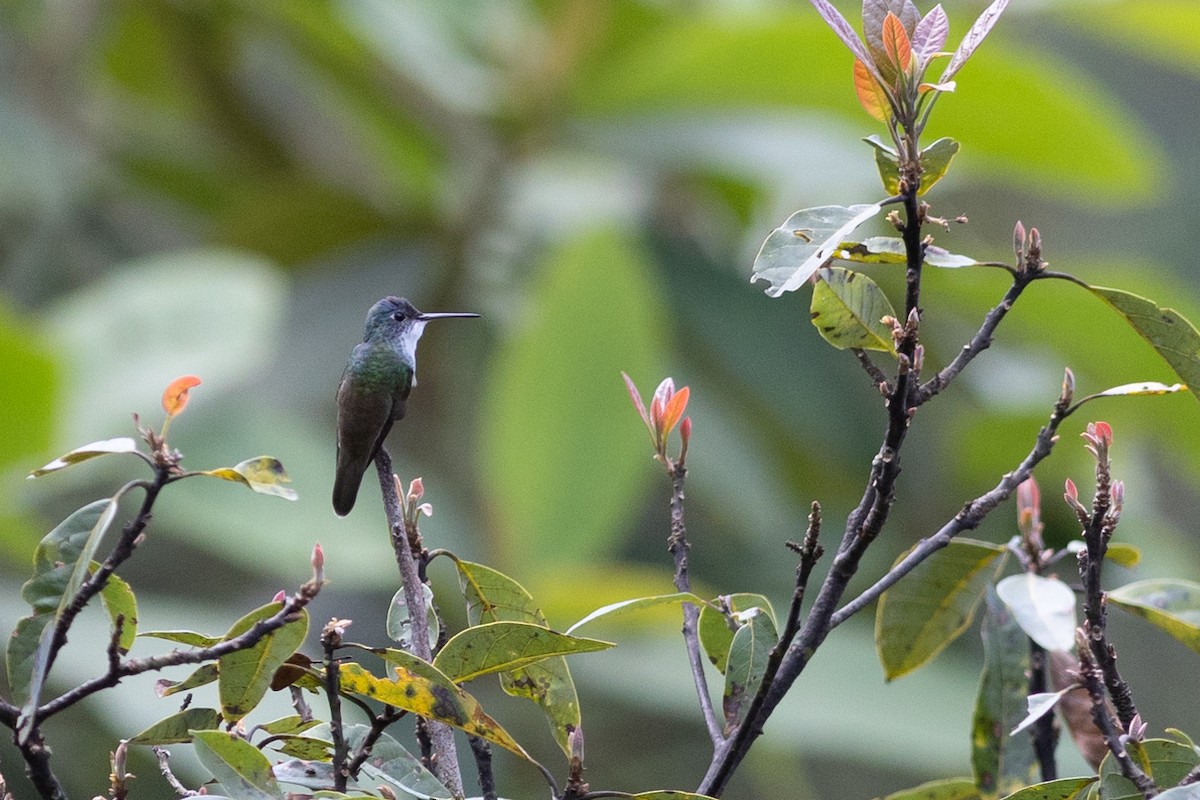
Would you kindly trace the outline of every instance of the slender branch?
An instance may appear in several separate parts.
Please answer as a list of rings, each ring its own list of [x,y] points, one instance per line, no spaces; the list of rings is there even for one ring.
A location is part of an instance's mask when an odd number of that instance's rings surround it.
[[[957,515],[934,534],[920,541],[904,558],[885,573],[877,582],[834,613],[830,620],[830,628],[835,627],[871,603],[936,551],[946,546],[955,536],[978,527],[989,513],[1014,492],[1019,484],[1029,477],[1036,465],[1050,454],[1057,439],[1057,430],[1062,421],[1070,415],[1070,398],[1064,396],[1059,399],[1046,425],[1039,431],[1032,449],[1016,469],[1002,477],[995,487],[964,505]]]
[[[1014,273],[1013,282],[1001,301],[987,313],[981,326],[952,361],[932,378],[920,387],[917,403],[922,404],[946,388],[975,357],[990,347],[996,330],[1026,287],[1035,279],[1036,275],[1028,272]]]
[[[717,747],[698,792],[718,797],[727,785],[733,773],[761,732],[767,719],[791,687],[831,629],[830,623],[839,601],[857,570],[863,554],[884,528],[894,499],[895,484],[900,472],[900,454],[917,401],[916,371],[920,365],[918,332],[921,273],[924,251],[921,232],[924,210],[917,196],[920,184],[920,167],[915,158],[903,162],[902,191],[906,217],[902,232],[906,250],[906,291],[905,314],[897,340],[898,371],[893,390],[887,400],[887,426],[879,452],[873,460],[863,499],[849,516],[841,543],[806,620],[783,657],[774,680],[765,689],[757,715],[747,715],[739,727],[749,729],[744,735],[739,731]]]
[[[1078,648],[1080,667],[1080,678],[1091,699],[1093,720],[1100,731],[1110,752],[1120,768],[1122,774],[1134,784],[1140,794],[1147,800],[1157,795],[1159,790],[1153,779],[1144,772],[1130,756],[1107,708],[1103,678],[1100,668],[1093,659],[1090,649],[1083,641]]]
[[[45,720],[98,691],[117,685],[123,678],[168,667],[216,660],[225,655],[252,647],[266,636],[298,618],[299,613],[320,591],[320,582],[309,581],[287,600],[279,611],[271,617],[257,622],[242,634],[209,647],[192,650],[173,650],[164,654],[119,662],[114,670],[111,663],[107,673],[82,684],[39,707],[37,714],[38,720]]]
[[[334,791],[345,793],[348,784],[349,774],[348,763],[348,751],[342,714],[340,682],[340,664],[336,654],[341,638],[338,621],[334,620],[326,626],[320,637],[324,652],[325,685],[330,713],[330,729],[333,742],[333,757]]]
[[[388,726],[402,718],[407,713],[392,706],[385,706],[381,713],[371,715],[371,724],[362,741],[349,760],[347,769],[351,776],[357,776],[358,772],[369,756],[373,748]]]
[[[156,746],[152,748],[157,759],[160,772],[164,778],[176,794],[180,797],[191,797],[198,796],[198,792],[186,788],[178,779],[174,774],[169,764],[170,754],[164,747]]]
[[[683,463],[668,461],[667,468],[671,479],[672,489],[670,504],[670,534],[668,538],[668,550],[673,557],[675,566],[674,584],[678,592],[691,592],[691,586],[688,571],[688,550],[690,546],[687,540],[684,518],[684,485],[687,471]],[[684,603],[682,607],[684,621],[682,630],[689,662],[699,702],[710,738],[715,746],[719,746],[725,738],[711,699],[701,656],[698,629],[699,609],[693,603]]]
[[[886,396],[891,393],[892,387],[886,375],[870,358],[866,351],[860,348],[852,348],[852,351],[860,365],[868,376],[876,388],[877,388]]]
[[[413,542],[404,521],[391,458],[385,447],[380,448],[375,460],[393,547],[399,569],[411,627],[413,654],[424,661],[431,662],[432,656],[429,641],[424,593],[413,552]],[[442,723],[430,722],[428,728],[432,750],[431,759],[434,773],[456,798],[464,796],[453,730]],[[422,728],[418,720],[418,732]]]
[[[1034,752],[1038,761],[1042,782],[1051,781],[1057,779],[1057,768],[1055,753],[1058,740],[1058,733],[1055,714],[1046,714],[1034,723],[1031,732]],[[1029,694],[1045,693],[1048,689],[1048,655],[1043,647],[1031,639],[1029,643],[1030,647],[1030,673]]]
[[[476,764],[482,800],[498,800],[492,764],[492,757],[491,748],[488,742],[480,737],[470,736],[468,739]]]

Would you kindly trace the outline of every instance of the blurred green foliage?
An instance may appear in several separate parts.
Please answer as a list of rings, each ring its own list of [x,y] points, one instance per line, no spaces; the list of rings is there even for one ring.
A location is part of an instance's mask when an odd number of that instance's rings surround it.
[[[195,372],[205,380],[171,437],[196,470],[270,453],[284,461],[301,501],[279,505],[214,482],[188,482],[167,494],[129,577],[146,609],[165,602],[212,620],[214,631],[305,575],[312,541],[324,543],[332,585],[312,613],[354,618],[358,637],[377,640],[396,580],[374,491],[343,521],[331,514],[334,387],[369,305],[384,294],[404,294],[425,310],[480,311],[484,324],[434,330],[422,341],[418,386],[390,442],[403,478],[422,474],[436,515],[424,526],[428,543],[501,568],[528,586],[558,628],[612,599],[670,591],[665,488],[618,374],[624,368],[647,393],[665,374],[692,388],[689,508],[693,577],[707,592],[760,591],[785,602],[793,571],[782,542],[801,533],[809,500],[822,500],[831,537],[856,499],[884,422],[881,400],[849,356],[826,347],[809,324],[806,291],[771,300],[746,280],[758,243],[795,208],[876,201],[882,196],[870,149],[856,140],[880,130],[854,100],[849,55],[804,2],[779,0],[308,0],[304,2],[125,0],[81,4],[20,0],[0,9],[0,137],[0,372],[4,578],[19,582],[40,533],[137,465],[95,464],[25,486],[22,473],[83,442],[130,433],[129,412],[159,425],[158,393],[176,375]],[[1062,0],[1013,6],[937,108],[927,141],[949,134],[963,143],[949,175],[927,197],[938,214],[972,219],[937,235],[940,246],[981,259],[1007,259],[1014,220],[1040,227],[1052,267],[1149,297],[1200,320],[1200,297],[1191,278],[1200,170],[1192,112],[1200,102],[1200,8],[1189,2]],[[861,586],[1015,464],[1048,414],[1065,365],[1075,369],[1081,394],[1132,380],[1173,380],[1168,368],[1114,313],[1078,287],[1040,282],[1020,301],[989,354],[915,420],[893,523],[863,568]],[[979,652],[958,644],[917,675],[884,688],[865,620],[842,627],[769,728],[730,796],[871,796],[965,769]],[[622,646],[577,660],[592,785],[628,789],[694,780],[708,759],[686,667],[673,616],[595,631]],[[1200,500],[1200,434],[1193,397],[1101,400],[1089,409],[1117,430],[1116,465],[1129,490],[1120,534],[1143,548],[1139,576],[1189,577],[1200,569],[1193,511]],[[1000,273],[930,270],[925,290],[927,364],[945,364],[1005,290]],[[171,711],[143,690],[150,715],[107,703],[54,744],[73,761],[76,794],[100,790],[110,742]],[[1147,718],[1195,730],[1200,717],[1159,696],[1186,650],[1135,625],[1116,638]],[[1049,498],[1064,477],[1089,474],[1082,447],[1062,447],[1038,471]],[[1075,535],[1070,512],[1047,503],[1047,538],[1057,542]],[[60,676],[87,675],[97,656],[81,647],[66,650]],[[527,717],[531,752],[557,764],[544,724]],[[983,3],[947,1],[956,41]],[[1001,543],[1016,531],[1004,508],[977,535]],[[883,266],[867,270],[896,301],[900,271]],[[0,595],[6,622],[22,613],[15,590]],[[145,796],[171,796],[142,763]],[[494,717],[524,712],[485,698]]]

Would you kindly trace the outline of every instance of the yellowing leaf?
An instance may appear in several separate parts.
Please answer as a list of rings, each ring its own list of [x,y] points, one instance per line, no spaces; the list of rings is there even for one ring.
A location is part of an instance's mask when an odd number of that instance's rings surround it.
[[[433,666],[401,651],[387,650],[385,657],[397,673],[393,680],[379,678],[353,663],[344,664],[338,673],[343,691],[388,704],[461,729],[470,734],[490,741],[528,760],[528,754],[496,721],[486,714],[476,700]]]
[[[188,403],[190,389],[200,384],[201,380],[193,375],[184,375],[172,381],[164,391],[162,398],[162,405],[169,418],[182,412]]]
[[[241,483],[257,493],[278,497],[289,500],[296,500],[298,496],[294,490],[281,485],[292,482],[278,459],[266,456],[256,458],[249,459],[234,466],[205,471],[198,474],[216,477],[224,480]]]
[[[886,122],[891,112],[891,108],[886,92],[861,60],[856,59],[854,63],[854,87],[860,103],[867,112],[874,118],[882,122]]]
[[[811,321],[823,338],[838,349],[857,348],[888,352],[895,352],[890,326],[880,321],[885,317],[895,315],[892,305],[877,284],[865,275],[838,267],[819,269],[820,280],[815,284],[811,304]]]

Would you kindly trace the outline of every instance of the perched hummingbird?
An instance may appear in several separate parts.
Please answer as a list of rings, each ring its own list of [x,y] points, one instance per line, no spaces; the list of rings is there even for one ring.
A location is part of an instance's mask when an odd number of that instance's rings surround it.
[[[337,393],[337,455],[333,499],[334,510],[340,517],[348,514],[354,506],[363,475],[378,452],[395,421],[403,418],[409,393],[416,384],[416,346],[427,322],[434,319],[479,317],[473,313],[421,313],[407,299],[390,296],[375,303],[367,314],[363,342],[355,347],[343,374]]]

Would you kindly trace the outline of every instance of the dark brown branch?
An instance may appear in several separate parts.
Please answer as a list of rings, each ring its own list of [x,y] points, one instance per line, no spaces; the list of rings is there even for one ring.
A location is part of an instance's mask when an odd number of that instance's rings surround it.
[[[419,538],[415,529],[410,532],[405,524],[391,458],[386,448],[381,447],[375,460],[393,547],[399,569],[411,627],[413,655],[425,661],[432,662],[432,653],[430,649],[424,592],[413,551],[414,545],[420,550]],[[428,728],[432,751],[429,758],[433,765],[432,771],[456,797],[463,796],[462,780],[452,728],[440,723],[430,722]],[[418,736],[423,727],[418,719]]]
[[[1032,738],[1034,752],[1038,761],[1042,783],[1057,779],[1057,768],[1055,752],[1058,741],[1058,733],[1055,714],[1045,714],[1033,724],[1030,733]],[[1043,647],[1031,639],[1029,643],[1030,647],[1030,670],[1029,695],[1043,693],[1049,691],[1048,670],[1048,655]]]
[[[476,764],[482,800],[498,800],[492,764],[492,757],[491,748],[488,742],[481,738],[472,736],[468,739]]]
[[[892,392],[892,387],[886,375],[871,359],[864,349],[858,348],[852,348],[852,351],[860,365],[872,382],[874,386],[878,389],[886,396]]]
[[[1036,465],[1050,454],[1057,439],[1057,428],[1070,413],[1069,398],[1060,398],[1048,422],[1038,433],[1033,448],[1017,468],[1003,477],[991,490],[965,504],[956,516],[935,533],[919,542],[908,555],[895,565],[873,585],[834,613],[830,620],[830,628],[835,627],[872,602],[936,551],[946,546],[955,536],[978,527],[989,513],[1014,492],[1019,484],[1029,477]]]
[[[334,779],[334,791],[345,793],[348,784],[349,774],[348,763],[348,751],[342,714],[340,682],[340,665],[336,653],[342,637],[335,620],[327,625],[322,633],[321,640],[324,652],[325,685],[330,713],[330,728],[334,751],[332,764]]]
[[[371,715],[371,724],[361,743],[349,760],[348,771],[352,776],[357,776],[359,770],[370,755],[373,748],[388,726],[402,718],[407,713],[392,706],[385,706],[381,713]]]
[[[725,738],[714,708],[709,691],[701,654],[698,630],[699,608],[694,604],[684,602],[682,608],[684,621],[682,630],[689,662],[699,702],[709,735],[715,747],[720,745]],[[678,462],[668,462],[668,470],[673,488],[670,503],[670,534],[668,538],[668,550],[673,557],[675,566],[674,584],[678,592],[691,592],[691,586],[688,571],[688,550],[690,546],[687,540],[684,518],[684,485],[687,471],[685,466]]]
[[[1092,657],[1090,649],[1081,642],[1078,651],[1080,663],[1080,678],[1091,699],[1093,720],[1100,731],[1110,752],[1120,768],[1122,775],[1132,782],[1142,796],[1148,800],[1158,794],[1158,788],[1154,781],[1139,767],[1129,755],[1107,706],[1103,678],[1100,669]],[[1086,622],[1083,634],[1086,636]]]

